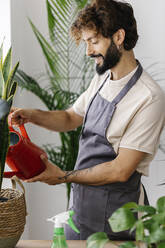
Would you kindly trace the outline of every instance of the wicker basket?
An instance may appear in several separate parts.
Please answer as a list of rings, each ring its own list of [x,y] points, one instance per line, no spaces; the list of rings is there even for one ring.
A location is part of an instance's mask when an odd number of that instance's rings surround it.
[[[26,221],[26,210],[25,195],[25,191],[23,185],[18,178],[14,176],[12,179],[12,184],[13,188],[11,189],[2,189],[0,193],[0,197],[4,197],[8,198],[8,201],[4,202],[0,202],[0,247],[3,248],[11,248],[15,247],[16,244],[20,238],[24,230],[24,228]],[[16,189],[16,182],[20,185],[23,191],[23,192],[20,191]]]

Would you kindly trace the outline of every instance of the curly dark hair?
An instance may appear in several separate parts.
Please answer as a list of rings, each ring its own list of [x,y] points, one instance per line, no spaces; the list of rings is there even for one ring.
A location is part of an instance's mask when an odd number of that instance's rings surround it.
[[[90,5],[88,4],[84,9],[80,11],[75,21],[71,27],[71,34],[74,38],[77,44],[80,42],[82,34],[82,30],[86,28],[93,30],[107,38],[112,38],[113,34],[120,29],[124,29],[125,31],[124,50],[130,50],[134,48],[138,39],[137,28],[136,20],[135,19],[133,9],[131,5],[125,2],[121,2],[113,0],[94,0]]]

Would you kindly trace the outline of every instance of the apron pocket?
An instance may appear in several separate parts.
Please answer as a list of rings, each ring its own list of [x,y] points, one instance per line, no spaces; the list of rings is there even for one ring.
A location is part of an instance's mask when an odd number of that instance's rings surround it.
[[[103,231],[104,231],[105,223],[105,216],[108,199],[108,192],[106,189],[92,186],[82,185],[76,184],[78,185],[74,185],[73,194],[74,194],[73,201],[74,210],[78,219],[78,221],[81,225],[85,226],[94,232]]]

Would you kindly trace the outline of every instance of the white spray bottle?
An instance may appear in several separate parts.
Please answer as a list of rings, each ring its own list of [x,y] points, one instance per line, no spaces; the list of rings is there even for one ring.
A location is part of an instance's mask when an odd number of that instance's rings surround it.
[[[46,220],[50,221],[54,223],[54,228],[53,243],[51,247],[52,248],[68,248],[66,241],[66,239],[64,233],[64,229],[63,224],[68,224],[75,232],[80,233],[76,226],[75,225],[72,219],[73,214],[74,216],[74,211],[71,210],[57,215],[51,218],[50,218]]]

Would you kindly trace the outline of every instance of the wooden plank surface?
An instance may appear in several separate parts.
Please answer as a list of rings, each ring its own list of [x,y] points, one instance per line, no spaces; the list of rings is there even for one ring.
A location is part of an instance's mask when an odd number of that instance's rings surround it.
[[[15,248],[50,248],[52,243],[52,241],[46,240],[20,240]],[[73,240],[75,241],[70,240],[72,241],[67,241],[68,247],[71,248],[86,248],[86,241],[79,241]],[[117,244],[116,245],[114,245],[110,243],[109,242],[106,246],[105,244],[105,248],[115,248],[119,247],[117,245],[118,243],[118,245],[122,242],[113,242]]]

